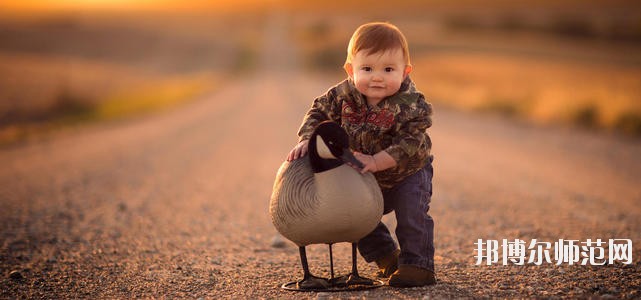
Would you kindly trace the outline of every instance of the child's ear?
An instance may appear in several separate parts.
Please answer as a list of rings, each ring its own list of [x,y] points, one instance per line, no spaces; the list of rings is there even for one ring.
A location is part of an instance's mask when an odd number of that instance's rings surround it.
[[[344,68],[349,77],[353,79],[353,65],[352,67],[351,63],[345,63],[344,66]]]
[[[412,65],[406,65],[404,72],[404,74],[403,78],[406,78],[411,72],[413,68]]]

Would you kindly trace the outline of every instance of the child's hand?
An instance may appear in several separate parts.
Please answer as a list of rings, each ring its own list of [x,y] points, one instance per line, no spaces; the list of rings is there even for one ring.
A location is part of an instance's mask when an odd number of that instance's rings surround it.
[[[371,172],[375,172],[379,170],[376,160],[373,155],[368,155],[358,152],[353,152],[354,156],[365,166],[360,170],[353,166],[358,172],[359,170],[361,174],[364,174],[369,171]]]
[[[397,166],[397,164],[393,157],[391,157],[388,153],[384,151],[380,151],[379,153],[372,155],[368,155],[358,152],[353,153],[356,158],[365,166],[361,170],[353,166],[356,170],[361,172],[362,175],[369,171],[372,172],[376,172],[381,171]]]
[[[304,156],[307,153],[308,149],[308,145],[309,141],[308,140],[304,140],[299,143],[292,149],[288,155],[287,160],[288,161],[292,161],[299,158]]]

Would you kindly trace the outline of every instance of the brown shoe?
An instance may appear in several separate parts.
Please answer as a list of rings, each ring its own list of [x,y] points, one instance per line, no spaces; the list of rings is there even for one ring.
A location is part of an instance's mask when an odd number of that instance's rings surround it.
[[[400,250],[396,249],[391,253],[375,261],[380,271],[375,275],[379,278],[387,278],[395,272],[398,268],[398,259],[400,254]]]
[[[436,280],[434,272],[426,269],[411,265],[400,265],[397,271],[392,274],[389,281],[389,285],[393,287],[413,287],[431,285],[435,284]]]

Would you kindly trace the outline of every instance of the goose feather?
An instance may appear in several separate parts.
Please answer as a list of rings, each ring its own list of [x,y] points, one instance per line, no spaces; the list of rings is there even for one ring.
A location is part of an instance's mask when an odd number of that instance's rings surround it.
[[[270,202],[270,213],[274,226],[285,237],[300,246],[322,243],[356,242],[374,229],[382,217],[383,207],[383,201],[382,194],[372,173],[361,174],[346,164],[320,173],[313,173],[308,156],[289,162],[284,162],[278,170]]]

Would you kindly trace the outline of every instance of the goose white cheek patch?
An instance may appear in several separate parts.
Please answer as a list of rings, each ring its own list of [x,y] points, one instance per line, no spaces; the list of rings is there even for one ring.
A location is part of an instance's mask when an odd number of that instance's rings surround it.
[[[324,141],[320,136],[316,136],[316,145],[317,151],[320,157],[326,159],[337,159],[331,152],[328,147]]]

